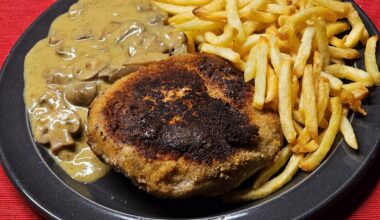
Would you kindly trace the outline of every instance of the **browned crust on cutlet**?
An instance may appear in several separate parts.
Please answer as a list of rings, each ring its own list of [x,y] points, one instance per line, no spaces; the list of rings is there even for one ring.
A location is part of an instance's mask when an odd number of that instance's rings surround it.
[[[146,157],[154,159],[159,155],[163,155],[176,159],[182,156],[193,161],[210,163],[214,160],[223,160],[241,148],[251,149],[258,145],[258,128],[250,122],[247,113],[243,111],[243,104],[251,88],[244,81],[239,71],[223,60],[207,56],[200,56],[190,62],[181,62],[175,58],[153,64],[146,68],[142,74],[138,73],[126,83],[108,100],[103,112],[105,120],[105,130],[113,140],[119,143],[134,145],[140,153]],[[217,97],[211,97],[208,90],[210,86],[224,87],[225,101]]]
[[[125,144],[113,138],[106,129],[108,123],[104,114],[104,110],[109,102],[124,86],[136,81],[140,74],[146,74],[145,70],[131,74],[119,80],[102,94],[97,97],[90,108],[88,120],[88,142],[94,152],[108,164],[127,175],[137,186],[160,198],[181,198],[202,195],[210,196],[223,194],[238,186],[243,181],[254,174],[259,169],[271,163],[283,143],[278,115],[274,113],[255,110],[252,106],[253,87],[239,80],[230,81],[235,75],[229,73],[237,71],[229,63],[220,58],[214,56],[201,54],[188,54],[150,65],[157,69],[167,69],[172,65],[184,65],[190,72],[203,70],[203,74],[198,74],[206,84],[208,90],[212,97],[220,99],[247,117],[250,123],[258,128],[258,142],[256,146],[239,148],[224,159],[214,160],[210,163],[199,162],[183,157],[176,158],[165,155],[159,155],[155,158],[147,157],[139,151],[137,147],[132,144]],[[229,88],[234,84],[240,84],[244,85],[240,92]]]

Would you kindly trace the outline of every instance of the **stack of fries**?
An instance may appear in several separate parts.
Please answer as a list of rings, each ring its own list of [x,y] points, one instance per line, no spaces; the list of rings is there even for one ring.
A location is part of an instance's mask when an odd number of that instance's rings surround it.
[[[170,14],[169,23],[187,35],[189,52],[199,51],[217,55],[230,61],[244,72],[245,81],[249,83],[254,82],[255,88],[253,107],[259,109],[273,110],[279,113],[282,130],[288,144],[279,152],[272,165],[263,169],[258,175],[251,189],[230,193],[225,197],[226,201],[235,202],[254,200],[267,196],[289,182],[298,170],[312,171],[319,166],[330,150],[338,132],[342,133],[347,144],[354,149],[359,149],[352,125],[347,117],[349,109],[365,115],[365,111],[361,106],[361,102],[369,92],[367,88],[380,85],[380,76],[376,59],[377,36],[370,37],[361,19],[351,3],[334,0],[154,0],[154,5]],[[356,48],[360,43],[365,47],[365,71],[345,64],[346,60],[354,60],[361,56]]]

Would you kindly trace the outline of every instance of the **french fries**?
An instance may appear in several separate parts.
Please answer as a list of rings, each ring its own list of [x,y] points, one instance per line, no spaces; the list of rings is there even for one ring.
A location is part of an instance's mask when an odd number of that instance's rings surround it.
[[[334,97],[330,99],[331,110],[332,114],[329,125],[324,136],[321,141],[320,145],[316,151],[307,155],[304,159],[302,159],[299,165],[300,168],[305,171],[311,171],[315,169],[322,161],[325,157],[329,151],[334,141],[335,137],[339,130],[341,122],[342,112],[342,105],[339,97]]]
[[[301,42],[302,42],[300,47],[299,48],[297,56],[295,60],[294,67],[294,71],[297,76],[300,77],[303,75],[304,70],[307,60],[309,57],[311,52],[312,42],[315,32],[315,28],[311,27],[307,27],[304,32]]]
[[[272,193],[287,183],[298,170],[311,171],[318,167],[330,150],[337,133],[341,132],[347,144],[355,150],[359,147],[352,127],[346,115],[349,109],[365,115],[366,111],[361,106],[362,101],[369,93],[368,87],[375,85],[380,87],[380,75],[376,58],[377,36],[370,36],[359,15],[351,3],[337,0],[154,0],[153,4],[169,14],[168,23],[175,26],[175,30],[184,32],[187,36],[189,52],[202,52],[216,55],[228,60],[243,72],[245,82],[256,85],[253,97],[253,108],[278,112],[282,131],[288,145],[279,152],[271,165],[260,171],[254,183],[253,188],[228,194],[224,199],[229,202],[248,201],[264,197]],[[364,47],[365,70],[345,64],[362,57],[356,46],[361,43]],[[277,174],[286,163],[286,168],[281,173]]]
[[[336,77],[345,79],[357,82],[361,82],[365,83],[370,86],[374,85],[373,84],[373,81],[371,77],[368,73],[364,71],[350,66],[339,64],[334,64],[326,67],[326,72]]]
[[[265,37],[261,37],[259,40],[257,47],[258,47],[257,56],[261,58],[257,60],[256,69],[258,70],[256,71],[255,84],[255,91],[253,99],[253,106],[258,109],[260,110],[263,108],[265,101],[266,87],[266,81],[268,66],[267,68],[269,48],[268,43],[268,42]]]
[[[328,48],[328,44],[327,29],[326,24],[324,20],[320,18],[316,18],[318,19],[314,19],[315,24],[316,36],[318,48],[318,51],[323,61],[323,67],[322,69],[326,67],[330,62],[330,56]],[[322,0],[317,0],[320,1]]]
[[[376,86],[380,86],[380,75],[376,59],[376,49],[378,38],[378,36],[372,36],[367,42],[367,44],[365,50],[365,66],[367,71],[371,76]]]
[[[294,128],[292,116],[292,82],[291,65],[291,61],[287,60],[283,60],[281,64],[279,80],[279,113],[281,125],[282,130],[286,139],[288,143],[292,143],[295,141],[297,133]]]
[[[318,126],[317,107],[316,94],[314,86],[312,69],[311,65],[308,65],[305,69],[303,78],[302,79],[302,84],[303,98],[304,106],[308,107],[304,107],[305,123],[305,127],[310,131],[311,135],[314,140],[318,141]]]
[[[292,154],[288,146],[286,146],[277,154],[272,164],[269,166],[260,171],[260,172],[254,182],[253,187],[255,189],[256,189],[266,182],[284,166],[291,156]]]
[[[355,134],[350,122],[349,121],[346,116],[343,116],[340,125],[340,130],[343,135],[346,142],[350,147],[356,150],[358,149],[358,145]]]
[[[291,180],[298,170],[298,166],[300,162],[303,158],[302,154],[297,155],[293,154],[290,159],[284,171],[273,179],[265,183],[261,186],[255,189],[251,189],[233,192],[226,195],[223,199],[227,202],[238,202],[249,201],[257,199],[262,198],[269,195],[275,191],[280,188]]]

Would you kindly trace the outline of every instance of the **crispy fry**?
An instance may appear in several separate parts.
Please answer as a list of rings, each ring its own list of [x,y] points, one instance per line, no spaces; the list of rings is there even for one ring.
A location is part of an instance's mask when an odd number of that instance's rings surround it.
[[[345,44],[344,46],[345,41],[334,36],[330,38],[330,44],[336,47],[341,48],[345,48]]]
[[[369,90],[365,87],[360,88],[349,91],[354,95],[355,99],[359,100],[363,100],[369,93]]]
[[[303,154],[297,155],[293,154],[291,157],[286,167],[282,173],[271,180],[267,182],[258,188],[256,189],[250,189],[239,191],[235,191],[226,195],[223,200],[227,202],[238,202],[249,201],[257,199],[262,198],[269,195],[280,188],[291,180],[298,170],[299,163],[303,158]]]
[[[167,12],[169,14],[179,14],[183,13],[190,12],[196,7],[192,6],[180,6],[171,4],[161,3],[163,2],[152,1],[153,6],[154,5],[163,11]]]
[[[304,102],[305,120],[305,124],[306,128],[310,131],[311,135],[314,140],[318,141],[318,125],[317,108],[316,93],[314,87],[312,68],[311,65],[307,65],[305,69],[304,75],[302,79],[302,90],[304,97]]]
[[[299,149],[298,149],[300,153],[309,153],[313,152],[317,150],[319,146],[317,142],[315,140],[311,140],[310,142],[304,145],[301,145]]]
[[[284,15],[289,15],[295,10],[294,6],[290,6],[278,4],[274,4],[271,3],[267,4],[264,10],[268,12],[273,14]]]
[[[236,37],[237,39],[237,43],[239,44],[244,42],[246,38],[245,31],[244,33],[243,25],[240,19],[237,6],[237,0],[226,0],[226,11],[227,21],[230,26],[236,30],[237,30],[238,33]]]
[[[357,25],[353,27],[350,33],[346,39],[344,43],[344,46],[350,48],[352,48],[357,45],[357,44],[360,40],[362,37],[364,29],[364,25]]]
[[[298,94],[300,87],[298,78],[294,75],[292,77],[292,106],[294,107],[297,103],[299,101],[298,98]],[[279,76],[281,73],[281,65],[280,68],[280,72]],[[282,59],[284,60],[288,60],[289,62],[289,59]]]
[[[265,104],[268,105],[270,104],[272,109],[277,111],[278,107],[278,85],[279,81],[277,76],[272,68],[268,64],[267,79],[267,91],[266,93]]]
[[[330,62],[330,56],[328,46],[327,30],[325,21],[321,18],[320,17],[316,19],[315,20],[315,26],[317,43],[318,47],[318,51],[323,61],[323,70]],[[320,1],[322,0],[317,0]]]
[[[281,64],[280,74],[279,79],[279,111],[280,119],[282,130],[286,139],[288,143],[292,143],[295,141],[297,133],[296,132],[293,124],[292,115],[292,76],[290,68],[291,68],[291,62],[287,60],[283,60]]]
[[[254,46],[251,50],[248,56],[247,63],[246,61],[246,66],[244,72],[244,76],[245,82],[248,82],[256,77],[257,58],[257,46]]]
[[[257,63],[256,68],[257,70],[255,80],[255,91],[253,99],[253,106],[258,109],[261,110],[263,107],[265,102],[266,86],[267,88],[266,81],[268,66],[268,58],[269,48],[267,39],[265,37],[261,37],[259,40],[257,50],[257,57],[260,59],[257,59]]]
[[[327,154],[330,150],[333,143],[336,135],[339,130],[342,114],[342,105],[338,97],[334,97],[330,99],[330,102],[332,115],[330,119],[329,125],[324,136],[321,140],[319,148],[314,152],[309,154],[303,159],[301,161],[299,165],[300,168],[305,171],[311,171],[318,167]]]
[[[321,72],[321,76],[325,78],[330,81],[330,86],[331,90],[337,93],[341,91],[343,84],[343,82],[338,78],[337,78],[330,74],[323,72]]]
[[[331,0],[312,0],[312,1],[315,5],[322,6],[339,13],[344,14],[350,10],[349,4],[340,2],[339,1]]]
[[[346,116],[342,116],[342,119],[340,125],[340,130],[343,135],[346,142],[350,147],[356,150],[358,149],[358,145],[355,134],[350,122],[349,121]]]
[[[211,0],[154,0],[158,2],[170,4],[182,6],[187,6],[202,5],[206,4]]]
[[[318,124],[320,125],[323,119],[324,119],[325,113],[326,110],[328,105],[330,96],[329,97],[330,91],[330,86],[329,81],[323,79],[319,81],[319,86],[317,104],[317,112]]]
[[[271,63],[272,64],[277,75],[279,75],[281,63],[281,55],[280,50],[277,43],[277,39],[276,37],[272,35],[269,40],[270,51],[270,55]]]
[[[256,10],[260,8],[265,5],[268,1],[269,0],[251,0],[251,1],[239,10],[239,15],[242,17],[249,17],[249,16],[252,11],[252,10]]]
[[[300,153],[300,149],[305,145],[311,140],[311,133],[309,129],[305,127],[302,131],[297,139],[296,144],[294,145],[289,145],[289,149],[293,152],[296,153]]]
[[[249,36],[244,43],[240,48],[240,54],[244,55],[248,53],[252,47],[253,45],[257,44],[257,43],[261,36],[268,36],[265,34],[254,34],[250,36]]]
[[[302,76],[308,58],[309,58],[311,50],[312,42],[315,33],[315,29],[313,27],[309,27],[305,29],[304,34],[302,38],[302,42],[297,55],[294,66],[294,71],[298,77]]]
[[[295,30],[302,28],[303,24],[314,16],[317,17],[321,17],[326,20],[324,21],[334,22],[338,19],[335,13],[331,10],[327,8],[319,6],[308,8],[299,11],[287,19],[288,21],[285,27],[283,28],[288,29],[294,26]]]
[[[376,49],[378,38],[378,36],[372,36],[367,42],[365,50],[365,64],[367,72],[370,74],[376,86],[380,86],[380,74],[377,63],[376,58]]]
[[[341,48],[330,46],[329,45],[328,49],[330,56],[334,58],[352,59],[354,59],[358,58],[360,54],[358,53],[360,52],[355,49],[347,48]]]
[[[355,27],[359,26],[364,28],[362,34],[360,41],[364,44],[365,44],[369,37],[369,36],[368,32],[363,23],[358,13],[352,5],[351,4],[349,5],[350,9],[349,13],[347,17],[348,21],[350,22],[353,27],[354,28],[350,31],[352,32]]]
[[[196,7],[193,11],[192,11],[194,15],[202,19],[206,19],[207,21],[207,16],[212,13],[215,12],[219,11],[223,9],[225,5],[225,0],[213,0],[208,3],[208,4],[201,6]]]
[[[205,35],[205,40],[211,44],[218,46],[222,46],[226,47],[232,44],[232,40],[234,36],[233,32],[233,28],[229,25],[227,24],[224,28],[224,33],[218,36],[216,35],[212,32],[206,32]]]
[[[171,25],[177,25],[191,20],[195,18],[195,17],[191,11],[183,13],[180,14],[177,14],[172,17],[171,16],[168,20],[168,23]]]
[[[212,45],[207,43],[203,43],[199,46],[199,50],[203,52],[217,55],[226,59],[232,62],[237,67],[241,69],[243,69],[242,66],[242,61],[239,54],[233,51],[232,49],[223,47],[215,46]]]
[[[177,25],[176,26],[176,30],[177,32],[194,31],[208,31],[219,30],[223,28],[223,22],[219,22],[211,21],[200,20],[199,18],[195,18],[191,20]]]
[[[327,24],[326,31],[328,39],[336,35],[344,32],[349,30],[350,28],[350,27],[347,23],[343,22],[337,22],[333,23]]]
[[[272,164],[269,166],[261,170],[258,175],[254,182],[253,187],[253,189],[256,189],[262,185],[266,182],[283,167],[292,155],[291,151],[290,151],[288,146],[286,146],[277,154]]]
[[[352,67],[340,64],[334,64],[326,67],[326,72],[336,77],[341,78],[347,79],[352,81],[359,82],[367,83],[367,85],[373,85],[373,81],[369,74],[366,72],[362,70]]]
[[[257,21],[264,23],[271,24],[277,21],[278,16],[275,15],[267,12],[264,12],[256,10],[252,10],[247,16],[242,18],[252,18],[256,20]]]

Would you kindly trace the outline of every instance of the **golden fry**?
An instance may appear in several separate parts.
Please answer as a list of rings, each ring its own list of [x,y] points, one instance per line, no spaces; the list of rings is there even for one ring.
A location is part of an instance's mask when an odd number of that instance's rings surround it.
[[[270,55],[271,63],[274,68],[275,71],[278,76],[279,74],[281,63],[281,53],[277,43],[277,39],[276,37],[272,35],[269,40],[270,51]]]
[[[233,28],[229,25],[227,24],[224,28],[224,33],[218,36],[216,35],[212,32],[206,32],[204,36],[206,41],[210,43],[211,44],[218,46],[222,46],[226,47],[232,44],[233,36],[234,38]]]
[[[187,22],[195,18],[195,17],[191,11],[188,12],[177,14],[173,16],[168,19],[168,23],[171,25],[177,25],[182,23]]]
[[[171,4],[161,3],[163,2],[152,1],[152,4],[157,7],[163,11],[167,12],[169,14],[179,14],[183,13],[190,12],[196,7],[194,6],[180,6]]]
[[[272,68],[268,64],[267,79],[267,89],[265,101],[266,105],[269,104],[271,105],[271,109],[276,110],[277,112],[278,106],[278,85],[279,81],[277,76]]]
[[[330,96],[329,97],[330,91],[330,86],[329,81],[323,79],[319,81],[319,86],[317,102],[317,112],[318,124],[321,124],[322,120],[324,119],[325,113],[326,110],[329,102]]]
[[[340,125],[340,130],[343,135],[346,142],[350,147],[356,150],[358,149],[358,145],[354,131],[351,124],[347,118],[346,116],[342,116],[342,119]]]
[[[321,18],[317,18],[316,20],[315,18],[315,26],[317,43],[318,47],[318,51],[323,61],[323,70],[330,62],[330,56],[328,46],[329,44],[327,34],[327,30],[325,21]]]
[[[237,39],[237,43],[239,44],[244,42],[246,38],[242,23],[239,16],[237,5],[237,0],[226,0],[226,11],[227,21],[229,25],[236,30],[237,30],[238,33],[236,37]]]
[[[193,18],[195,19],[179,24],[180,25],[176,25],[176,30],[177,32],[194,31],[211,31],[218,30],[222,29],[224,25],[223,22],[219,22],[211,21],[200,20],[199,18]]]
[[[330,46],[329,45],[328,49],[330,56],[334,58],[352,59],[354,59],[358,58],[360,54],[358,53],[360,52],[355,49],[347,48],[341,48]]]
[[[257,58],[257,46],[253,46],[248,56],[247,63],[246,61],[246,66],[244,72],[244,76],[245,82],[248,82],[256,77]]]
[[[352,81],[359,82],[367,83],[367,85],[373,85],[373,81],[370,75],[366,72],[360,69],[355,68],[353,67],[340,64],[334,64],[326,67],[326,72],[336,77],[341,78],[347,79]]]
[[[233,192],[226,195],[223,200],[227,202],[239,202],[255,200],[269,195],[277,190],[289,182],[296,173],[301,160],[304,158],[302,154],[297,155],[293,154],[290,159],[286,167],[283,172],[271,180],[267,182],[261,186],[255,189],[250,189],[238,191]]]
[[[298,77],[302,76],[307,60],[309,57],[311,52],[312,42],[315,33],[315,29],[313,27],[309,27],[305,29],[304,34],[302,38],[301,45],[299,48],[297,56],[295,62],[294,67],[294,71]]]
[[[283,167],[292,155],[291,151],[290,151],[288,146],[286,146],[277,154],[271,165],[261,170],[258,175],[254,182],[253,187],[253,189],[256,189],[262,185],[266,182]]]
[[[257,58],[258,56],[256,68],[257,70],[255,80],[255,91],[253,99],[253,106],[258,109],[261,110],[263,107],[265,102],[266,86],[267,88],[266,81],[268,66],[268,60],[269,48],[267,39],[265,37],[261,37],[259,40],[257,50]]]
[[[312,68],[309,64],[305,69],[305,71],[302,80],[302,92],[304,96],[304,100],[303,98],[304,103],[305,127],[310,131],[311,135],[314,140],[318,141],[318,125],[317,108],[316,93],[314,87]]]
[[[155,0],[155,1],[164,3],[176,5],[181,6],[187,6],[202,5],[206,4],[211,0]]]
[[[367,72],[370,74],[376,86],[379,86],[380,84],[380,74],[377,63],[376,56],[376,50],[378,38],[378,36],[372,36],[372,37],[368,39],[365,50],[365,64]]]
[[[292,74],[290,69],[291,67],[291,62],[287,60],[283,60],[281,64],[280,74],[279,79],[279,111],[281,126],[283,132],[286,139],[288,143],[292,143],[295,141],[297,133],[295,130],[293,123],[292,114]]]
[[[330,150],[335,138],[336,134],[338,133],[341,121],[342,113],[342,104],[337,96],[330,99],[330,102],[332,115],[330,119],[329,125],[324,136],[321,141],[318,149],[314,152],[309,154],[303,159],[301,161],[299,165],[300,168],[305,171],[311,171],[318,167],[327,154]]]
[[[327,24],[326,31],[328,39],[334,36],[349,30],[350,28],[350,27],[347,23],[343,22],[337,22],[333,23]]]

